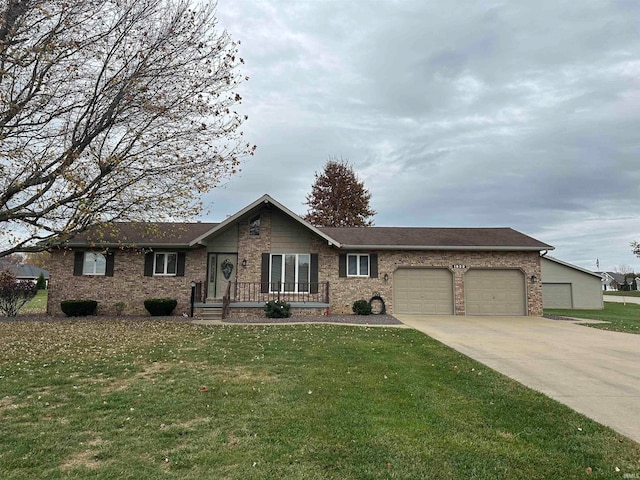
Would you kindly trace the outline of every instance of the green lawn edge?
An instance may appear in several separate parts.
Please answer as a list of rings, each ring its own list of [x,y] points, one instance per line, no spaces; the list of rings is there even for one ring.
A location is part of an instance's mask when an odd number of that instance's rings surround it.
[[[554,315],[574,318],[600,320],[608,322],[601,324],[583,324],[589,327],[612,331],[616,331],[625,333],[640,334],[640,305],[633,303],[626,303],[608,302],[605,300],[603,309],[599,310],[557,309],[544,309],[544,315]]]

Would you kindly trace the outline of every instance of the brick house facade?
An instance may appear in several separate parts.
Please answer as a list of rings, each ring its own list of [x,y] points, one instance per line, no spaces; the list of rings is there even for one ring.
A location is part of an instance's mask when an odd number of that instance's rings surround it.
[[[91,233],[77,237],[52,250],[48,314],[60,315],[60,301],[70,299],[93,299],[98,301],[98,314],[145,315],[143,301],[148,298],[171,297],[178,301],[176,315],[190,312],[191,283],[196,281],[202,294],[195,305],[201,309],[218,306],[225,291],[232,297],[229,312],[231,316],[261,315],[265,299],[282,298],[291,302],[295,312],[309,314],[350,313],[354,301],[380,295],[389,313],[411,313],[413,299],[396,305],[401,286],[395,277],[410,271],[417,279],[415,285],[409,284],[406,294],[421,296],[420,285],[430,288],[432,271],[444,275],[439,287],[450,291],[445,304],[451,303],[451,314],[464,315],[470,312],[470,272],[515,272],[515,294],[507,281],[494,303],[510,295],[518,295],[514,304],[523,303],[522,315],[542,315],[540,251],[554,248],[510,229],[415,229],[363,227],[359,229],[315,228],[269,197],[265,195],[222,223],[153,224],[153,228],[140,229],[140,224],[117,224],[110,233],[91,238]],[[414,303],[429,313],[429,299]]]

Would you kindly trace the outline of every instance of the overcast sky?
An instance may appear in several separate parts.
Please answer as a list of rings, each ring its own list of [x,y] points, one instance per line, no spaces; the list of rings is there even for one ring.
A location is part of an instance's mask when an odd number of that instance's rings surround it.
[[[310,191],[314,173],[321,170],[330,155],[348,159],[371,193],[376,226],[509,226],[556,247],[553,256],[595,271],[598,257],[602,271],[624,263],[640,271],[640,260],[633,256],[628,243],[640,239],[640,0],[528,1],[345,1],[218,0],[219,26],[242,42],[240,48],[249,80],[242,88],[242,111],[250,116],[244,127],[247,140],[258,145],[255,156],[243,164],[242,172],[205,197],[211,220],[223,220],[266,192],[298,214],[306,213],[305,196]]]

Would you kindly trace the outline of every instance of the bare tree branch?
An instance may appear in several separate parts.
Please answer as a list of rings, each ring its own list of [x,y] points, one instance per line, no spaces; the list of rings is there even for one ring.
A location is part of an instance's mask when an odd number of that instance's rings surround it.
[[[244,142],[240,128],[246,118],[233,109],[242,100],[235,90],[245,78],[238,73],[238,47],[225,31],[216,30],[215,5],[183,0],[46,0],[0,0],[0,257],[21,250],[35,251],[96,224],[117,220],[162,219],[193,216],[200,210],[199,196],[235,172],[243,155],[251,155],[256,147]]]

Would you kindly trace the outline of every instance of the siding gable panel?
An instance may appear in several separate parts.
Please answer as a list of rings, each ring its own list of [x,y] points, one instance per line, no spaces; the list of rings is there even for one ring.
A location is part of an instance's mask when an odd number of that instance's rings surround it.
[[[302,225],[287,217],[283,214],[277,211],[272,211],[271,218],[271,253],[309,253],[311,246],[311,232]]]

